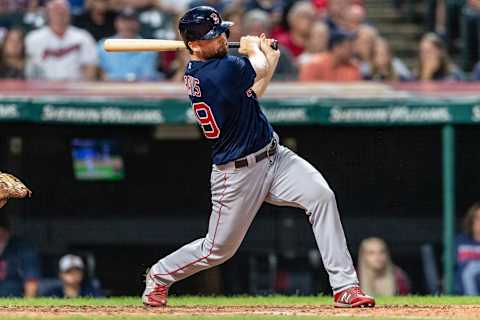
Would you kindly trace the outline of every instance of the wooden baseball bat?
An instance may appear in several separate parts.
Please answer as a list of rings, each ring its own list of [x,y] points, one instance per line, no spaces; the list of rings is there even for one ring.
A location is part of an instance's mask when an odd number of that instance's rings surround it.
[[[147,39],[107,39],[104,43],[104,48],[107,52],[148,51],[155,51],[159,52],[166,51],[174,51],[183,49],[187,49],[183,41],[175,40]],[[240,44],[239,42],[229,42],[228,44],[229,48],[239,48]],[[272,45],[272,48],[277,49],[279,44],[275,41]]]

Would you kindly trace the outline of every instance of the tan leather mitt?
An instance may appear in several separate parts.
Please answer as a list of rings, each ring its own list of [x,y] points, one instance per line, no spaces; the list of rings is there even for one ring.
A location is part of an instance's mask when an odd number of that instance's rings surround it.
[[[10,198],[21,198],[30,197],[32,193],[19,179],[12,175],[6,173],[0,172],[0,208],[4,206]]]

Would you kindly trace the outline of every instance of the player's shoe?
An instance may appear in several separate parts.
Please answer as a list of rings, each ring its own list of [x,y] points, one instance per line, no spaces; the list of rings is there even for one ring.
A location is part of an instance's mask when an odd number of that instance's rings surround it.
[[[144,291],[142,295],[142,301],[145,306],[154,307],[165,307],[167,304],[168,295],[168,291],[169,287],[165,285],[159,283],[152,274],[150,270],[146,276],[146,286]]]
[[[341,308],[356,308],[375,307],[375,299],[372,297],[367,295],[363,292],[359,286],[354,286],[336,293],[334,296],[334,307]]]

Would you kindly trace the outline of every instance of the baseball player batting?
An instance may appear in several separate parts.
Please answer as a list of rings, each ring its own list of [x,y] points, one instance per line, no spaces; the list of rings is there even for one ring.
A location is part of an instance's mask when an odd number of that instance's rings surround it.
[[[272,48],[274,40],[264,37],[245,36],[241,38],[239,52],[246,57],[241,58],[227,54],[227,40],[232,22],[223,21],[219,13],[211,7],[201,6],[188,10],[179,21],[179,31],[192,57],[186,67],[184,79],[193,110],[206,138],[213,142],[211,182],[212,208],[207,235],[186,245],[160,260],[151,267],[146,277],[146,287],[142,296],[143,303],[148,306],[157,307],[166,306],[169,288],[173,284],[200,271],[221,264],[234,255],[261,205],[265,202],[281,206],[290,206],[304,209],[310,221],[334,295],[334,307],[373,307],[376,301],[362,292],[347,246],[334,195],[324,178],[312,165],[279,143],[278,136],[259,107],[258,98],[264,94],[278,63],[280,52]]]

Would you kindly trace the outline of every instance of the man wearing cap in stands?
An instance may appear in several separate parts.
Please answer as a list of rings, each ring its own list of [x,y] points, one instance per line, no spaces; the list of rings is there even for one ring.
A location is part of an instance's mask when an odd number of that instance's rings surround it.
[[[82,260],[79,256],[69,254],[62,257],[59,262],[59,276],[61,283],[53,287],[45,293],[45,296],[52,297],[66,298],[87,297],[99,297],[103,296],[100,288],[96,287],[85,279],[84,264]]]

